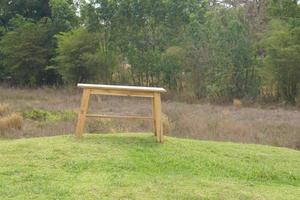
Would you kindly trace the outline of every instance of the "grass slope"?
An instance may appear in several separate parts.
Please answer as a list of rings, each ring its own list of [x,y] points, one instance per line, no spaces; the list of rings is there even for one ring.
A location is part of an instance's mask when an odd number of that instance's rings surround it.
[[[166,142],[162,145],[155,143],[152,136],[148,134],[115,134],[111,135],[85,135],[84,139],[77,140],[70,136],[13,140],[0,140],[0,200],[13,199],[72,199],[76,200],[103,199],[220,199],[300,199],[300,152],[288,149],[256,145],[246,145],[229,143],[198,141],[170,138],[166,137]]]

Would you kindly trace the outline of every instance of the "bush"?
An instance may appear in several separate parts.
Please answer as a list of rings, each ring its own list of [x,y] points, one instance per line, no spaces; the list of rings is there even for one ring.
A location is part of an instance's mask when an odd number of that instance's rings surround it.
[[[65,121],[69,119],[73,119],[75,115],[75,113],[71,111],[48,111],[40,109],[33,109],[33,110],[26,112],[23,113],[23,117],[29,119],[36,121],[43,122],[50,122],[61,121]]]
[[[233,102],[233,106],[236,108],[242,108],[242,104],[243,105],[241,100],[237,99],[234,99]]]
[[[102,41],[99,38],[98,34],[89,32],[83,28],[79,28],[56,36],[58,43],[57,53],[58,55],[55,59],[59,73],[62,75],[64,81],[68,83],[86,82],[93,81],[101,81],[105,83],[110,82],[112,74],[112,70],[115,64],[116,58],[113,52],[108,50],[104,45],[101,46]]]
[[[22,127],[23,120],[22,116],[18,113],[13,113],[8,116],[7,116],[0,118],[0,133],[2,134],[9,131],[13,129],[21,129]]]
[[[10,21],[12,21],[11,23],[17,27],[13,30],[8,32],[1,38],[0,45],[0,54],[2,55],[3,59],[0,60],[2,66],[4,67],[2,76],[10,77],[13,84],[33,86],[40,85],[43,83],[46,72],[45,70],[49,61],[49,57],[50,51],[49,49],[50,41],[48,37],[50,28],[49,24],[27,20],[20,16],[18,16]]]

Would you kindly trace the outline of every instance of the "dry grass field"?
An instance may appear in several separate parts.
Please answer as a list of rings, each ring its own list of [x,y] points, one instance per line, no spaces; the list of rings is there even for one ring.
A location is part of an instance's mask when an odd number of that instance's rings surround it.
[[[300,149],[300,111],[296,109],[273,108],[247,107],[240,105],[235,105],[219,106],[207,104],[189,104],[165,100],[163,103],[164,121],[164,128],[167,132],[166,135],[184,138],[189,138],[205,140],[230,141],[242,143],[253,143],[287,147],[296,149]],[[2,121],[2,129],[0,128],[0,133],[1,137],[14,138],[47,136],[73,133],[76,119],[76,115],[80,102],[80,90],[72,89],[52,89],[48,88],[38,89],[16,89],[0,87],[0,122],[0,126]],[[110,113],[151,115],[150,104],[149,99],[142,99],[121,97],[93,96],[90,105],[89,109],[91,113]],[[86,128],[86,132],[97,133],[120,132],[150,132],[152,128],[150,121],[130,120],[96,120],[88,119]],[[10,126],[4,122],[9,121]],[[9,120],[10,117],[14,118]]]

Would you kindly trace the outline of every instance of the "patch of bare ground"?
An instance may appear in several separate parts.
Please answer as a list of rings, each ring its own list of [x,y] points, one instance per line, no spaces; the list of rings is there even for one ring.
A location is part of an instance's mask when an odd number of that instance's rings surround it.
[[[166,116],[164,120],[164,127],[167,131],[166,135],[178,137],[206,140],[229,141],[244,143],[252,143],[265,144],[300,149],[300,111],[296,109],[290,109],[288,110],[283,108],[269,109],[255,107],[231,106],[219,106],[207,104],[190,104],[167,101],[163,101],[163,111]],[[9,105],[14,112],[24,113],[34,109],[39,109],[51,112],[62,111],[73,111],[76,113],[80,104],[80,90],[74,89],[52,89],[48,88],[32,89],[0,88],[0,103],[3,105]],[[134,115],[151,115],[151,104],[149,99],[120,97],[98,96],[92,96],[90,105],[89,112],[94,113]],[[43,121],[43,122],[25,118],[23,122],[23,126],[21,130],[16,130],[12,133],[10,133],[10,137],[30,137],[45,136],[63,134],[72,134],[74,131],[76,119],[75,113],[73,117],[63,120]],[[152,123],[149,121],[137,120],[114,120],[106,119],[102,120],[88,119],[86,129],[87,132],[137,132],[152,131]]]

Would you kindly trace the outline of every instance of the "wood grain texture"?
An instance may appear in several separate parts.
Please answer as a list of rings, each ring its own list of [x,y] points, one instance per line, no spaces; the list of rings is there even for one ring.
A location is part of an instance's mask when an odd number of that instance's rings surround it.
[[[155,102],[154,98],[151,99],[152,107],[152,113],[153,123],[152,121],[153,125],[153,128],[154,136],[157,136],[156,127],[156,121],[155,116],[156,118],[155,111]]]
[[[86,114],[86,117],[102,118],[118,118],[133,119],[141,119],[148,120],[152,120],[154,119],[150,116],[151,117],[145,116],[129,116],[131,115],[127,116],[111,115],[107,115],[91,114]]]
[[[79,111],[77,124],[76,129],[76,133],[75,133],[77,138],[80,138],[82,136],[84,128],[86,117],[87,110],[88,108],[90,93],[90,89],[85,89],[83,90],[83,94],[82,96],[80,109]]]
[[[155,122],[156,129],[156,133],[157,141],[162,143],[163,141],[163,137],[162,122],[161,105],[161,100],[160,93],[156,93],[154,94],[155,110],[155,118],[156,124]]]
[[[120,96],[137,97],[144,97],[153,98],[154,95],[153,92],[145,91],[132,91],[128,90],[112,89],[97,89],[93,88],[92,90],[91,88],[91,94],[107,95],[116,96]]]

